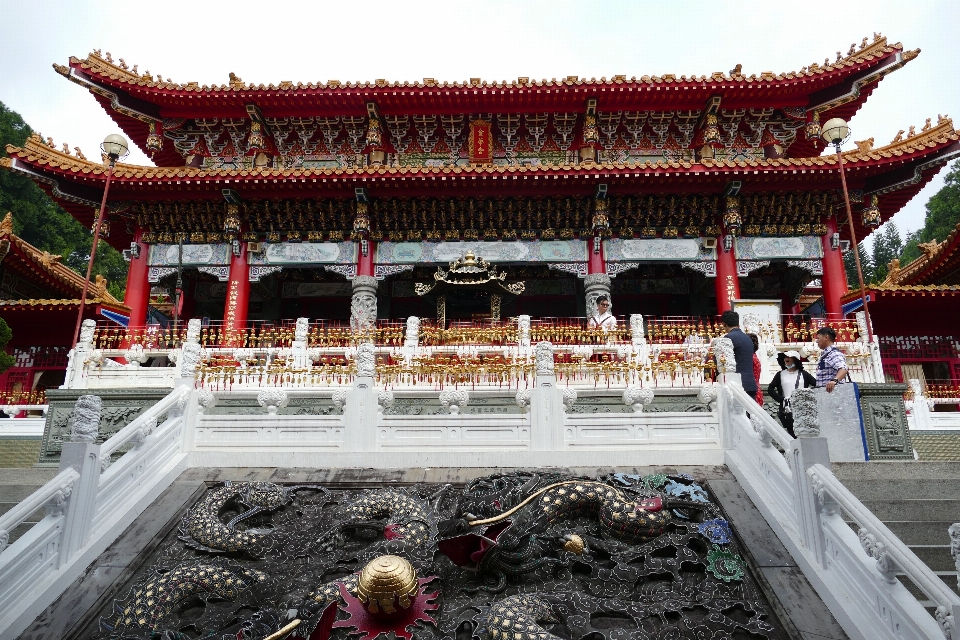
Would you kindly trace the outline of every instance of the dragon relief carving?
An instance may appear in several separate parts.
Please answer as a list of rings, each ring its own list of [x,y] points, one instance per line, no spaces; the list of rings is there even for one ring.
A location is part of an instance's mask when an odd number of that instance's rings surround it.
[[[462,487],[437,484],[365,488],[242,482],[211,486],[181,521],[180,530],[165,538],[84,638],[285,638],[386,640],[390,637],[424,640],[516,640],[661,638],[734,638],[742,635],[779,640],[786,637],[747,572],[732,532],[707,491],[688,475],[614,475],[590,478],[550,472],[517,472],[483,476]],[[363,577],[376,560],[384,566],[407,566],[417,580],[407,600],[365,599],[370,587]],[[358,600],[383,606],[382,614],[372,618]]]

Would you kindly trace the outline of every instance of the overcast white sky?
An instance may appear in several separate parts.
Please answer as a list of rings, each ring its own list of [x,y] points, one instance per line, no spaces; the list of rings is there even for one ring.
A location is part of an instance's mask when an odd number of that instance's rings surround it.
[[[164,0],[160,2],[6,0],[0,11],[0,100],[46,136],[79,147],[92,158],[104,136],[118,129],[89,93],[55,73],[50,65],[98,48],[175,82],[226,83],[231,70],[248,82],[352,80],[437,78],[445,80],[539,78],[660,74],[706,74],[728,70],[742,62],[744,74],[789,71],[830,57],[878,31],[911,49],[921,47],[922,55],[883,81],[851,124],[856,140],[875,137],[877,146],[887,143],[898,131],[943,113],[960,119],[960,4],[957,0],[788,2],[752,1],[493,1],[398,1],[232,2]],[[926,200],[942,186],[942,174],[893,219],[903,232],[922,226]],[[137,150],[127,161],[149,165],[149,159]]]

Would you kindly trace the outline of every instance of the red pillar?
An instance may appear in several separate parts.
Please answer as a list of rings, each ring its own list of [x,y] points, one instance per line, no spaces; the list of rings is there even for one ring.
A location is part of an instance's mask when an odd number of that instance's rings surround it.
[[[827,232],[822,238],[823,252],[822,266],[823,274],[821,278],[825,310],[828,316],[839,318],[841,314],[841,297],[848,291],[845,269],[840,249],[834,249],[831,245],[831,237],[838,231],[836,215],[826,220]],[[850,250],[856,250],[855,246]]]
[[[148,260],[149,246],[141,241],[142,230],[137,229],[134,241],[139,247],[139,257],[131,259],[128,274],[124,299],[124,304],[130,308],[128,330],[139,330],[144,328],[148,308],[150,291],[151,287],[148,281]]]
[[[724,250],[722,238],[717,247],[716,276],[715,285],[716,289],[717,311],[718,315],[733,308],[732,301],[740,298],[740,292],[735,250],[732,246],[729,251]]]
[[[368,248],[367,255],[364,255],[362,249],[362,242],[358,246],[358,252],[357,275],[374,276],[374,264],[375,248],[376,244],[372,241],[368,241]]]
[[[600,240],[600,248],[599,252],[595,252],[593,243],[597,241],[595,239],[588,244],[588,257],[587,270],[588,274],[601,273],[606,273],[604,254],[603,240]]]
[[[247,263],[247,244],[241,241],[239,255],[232,255],[229,273],[229,280],[227,290],[224,313],[224,331],[230,333],[239,332],[246,328],[247,320],[250,282],[249,284],[249,267]]]

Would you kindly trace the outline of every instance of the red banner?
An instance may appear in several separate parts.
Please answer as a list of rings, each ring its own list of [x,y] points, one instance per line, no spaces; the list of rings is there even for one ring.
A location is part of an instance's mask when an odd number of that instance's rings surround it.
[[[469,152],[469,161],[474,164],[480,164],[492,162],[493,155],[491,129],[491,123],[483,120],[475,120],[470,123]]]

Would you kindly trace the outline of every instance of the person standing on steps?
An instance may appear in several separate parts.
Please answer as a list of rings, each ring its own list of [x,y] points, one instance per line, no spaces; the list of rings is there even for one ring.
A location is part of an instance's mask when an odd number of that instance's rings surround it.
[[[777,359],[782,369],[775,376],[768,387],[768,394],[779,404],[778,417],[783,427],[790,435],[795,437],[793,429],[793,415],[790,400],[794,391],[801,388],[814,388],[817,384],[815,377],[803,369],[801,355],[796,351],[790,351],[778,354]]]
[[[831,327],[821,327],[816,334],[818,346],[822,351],[818,363],[816,377],[817,387],[824,387],[828,393],[832,392],[837,384],[850,382],[845,356],[834,344],[836,337],[836,331]]]
[[[759,346],[759,339],[757,335],[753,333],[746,334],[753,344],[753,350],[754,350],[752,358],[754,379],[757,389],[755,393],[755,399],[758,404],[762,406],[763,404],[763,393],[760,384],[761,371],[762,366],[758,356]]]
[[[721,321],[727,331],[725,337],[729,338],[733,344],[736,367],[736,373],[740,374],[743,389],[748,395],[756,397],[758,387],[755,380],[753,359],[754,355],[754,346],[752,340],[739,328],[740,322],[739,313],[729,310],[721,314]]]

